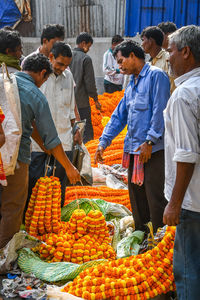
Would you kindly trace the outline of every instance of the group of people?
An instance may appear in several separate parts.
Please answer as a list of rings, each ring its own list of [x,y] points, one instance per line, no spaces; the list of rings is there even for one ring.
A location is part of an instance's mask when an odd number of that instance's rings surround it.
[[[189,299],[193,300],[198,299],[199,289],[200,263],[198,256],[200,249],[200,243],[198,237],[198,233],[200,229],[200,120],[200,27],[193,25],[186,26],[167,34],[162,28],[162,23],[160,27],[154,26],[144,29],[141,35],[142,46],[131,40],[124,41],[114,48],[113,54],[119,66],[120,73],[131,75],[130,82],[125,91],[124,96],[113,113],[109,122],[103,132],[95,156],[96,162],[103,162],[103,152],[111,143],[114,138],[128,125],[128,130],[124,143],[123,165],[128,168],[128,183],[129,193],[135,224],[136,230],[147,230],[145,224],[150,220],[152,221],[154,232],[165,224],[176,227],[173,262],[174,274],[177,291],[178,299],[184,300]],[[145,53],[150,54],[150,62],[145,63]],[[163,49],[163,40],[166,45],[166,33],[168,42],[166,46],[167,52]]]
[[[105,91],[111,93],[123,88],[124,75],[129,76],[129,83],[121,100],[104,130],[95,155],[96,162],[103,162],[103,152],[117,135],[128,125],[128,130],[124,143],[123,166],[128,167],[128,188],[136,230],[147,231],[146,223],[152,221],[154,232],[165,224],[177,226],[174,250],[174,275],[179,299],[198,299],[198,278],[200,271],[198,231],[200,227],[200,202],[199,197],[200,187],[199,183],[200,169],[200,28],[194,25],[186,26],[177,30],[175,24],[169,22],[145,28],[141,35],[142,45],[132,40],[124,40],[119,34],[112,38],[112,47],[104,54],[103,63]],[[21,109],[22,133],[15,173],[7,177],[8,185],[1,191],[0,206],[0,248],[4,247],[12,237],[20,228],[27,199],[37,179],[43,176],[47,157],[51,155],[56,159],[56,174],[61,180],[63,198],[67,183],[76,184],[80,179],[79,171],[72,165],[72,144],[82,143],[82,137],[76,121],[87,119],[83,142],[93,139],[93,133],[89,97],[93,97],[97,109],[101,109],[95,83],[94,71],[91,58],[87,54],[93,43],[91,35],[85,32],[80,34],[76,40],[77,47],[72,51],[69,45],[64,42],[64,27],[60,25],[46,25],[41,36],[41,46],[35,51],[22,60],[22,43],[18,32],[9,28],[0,29],[0,63],[6,63],[9,72],[15,73],[19,94]],[[6,142],[2,126],[0,126],[0,147]],[[146,62],[145,53],[150,55],[150,61]],[[31,153],[31,136],[33,140]]]

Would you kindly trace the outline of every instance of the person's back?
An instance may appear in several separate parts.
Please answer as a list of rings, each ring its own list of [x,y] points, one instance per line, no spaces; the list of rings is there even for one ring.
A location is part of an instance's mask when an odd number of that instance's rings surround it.
[[[76,42],[77,46],[74,50],[72,60],[70,67],[72,73],[76,84],[75,91],[75,95],[76,101],[80,116],[82,120],[86,119],[86,123],[83,140],[85,144],[88,141],[93,139],[93,130],[91,118],[91,110],[89,101],[89,97],[93,98],[97,109],[102,108],[98,100],[98,96],[96,87],[94,71],[92,61],[90,57],[86,54],[89,50],[93,43],[93,40],[90,34],[83,32],[77,37]]]

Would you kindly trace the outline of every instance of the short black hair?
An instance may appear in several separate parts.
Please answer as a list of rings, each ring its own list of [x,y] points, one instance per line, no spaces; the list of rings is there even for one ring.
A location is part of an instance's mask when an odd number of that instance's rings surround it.
[[[59,24],[47,24],[43,29],[41,37],[41,44],[43,44],[43,40],[45,37],[48,41],[55,38],[59,38],[64,40],[65,32],[64,26]]]
[[[22,71],[30,71],[35,73],[40,72],[45,69],[46,71],[46,75],[50,75],[53,71],[52,66],[48,58],[44,55],[39,53],[40,54],[35,54],[28,56],[24,59],[22,67]]]
[[[168,22],[162,22],[158,24],[158,27],[165,33],[163,34],[171,33],[175,32],[177,29],[177,27],[175,23],[167,21]]]
[[[142,31],[141,36],[142,39],[144,36],[148,39],[152,38],[152,40],[153,38],[158,46],[162,46],[163,41],[164,39],[164,35],[161,29],[157,26],[150,26],[146,28]]]
[[[0,53],[6,54],[6,49],[9,49],[14,52],[16,48],[16,47],[21,45],[21,39],[18,31],[12,31],[5,29],[0,29]]]
[[[120,50],[122,54],[122,56],[127,57],[129,57],[130,53],[132,53],[133,52],[135,56],[141,59],[145,59],[145,56],[144,51],[140,45],[136,42],[132,40],[128,40],[124,41],[115,47],[114,52],[113,50],[113,55],[115,58],[117,54]]]
[[[57,41],[53,46],[50,52],[54,55],[55,59],[56,58],[60,55],[66,57],[72,57],[72,54],[71,47],[67,44],[63,42]]]
[[[116,35],[112,37],[112,42],[110,43],[115,44],[117,44],[123,42],[121,41],[125,41],[124,40],[121,35]]]
[[[76,39],[76,43],[78,46],[81,42],[85,41],[87,45],[89,43],[93,44],[93,39],[91,35],[89,33],[85,32],[81,32]]]

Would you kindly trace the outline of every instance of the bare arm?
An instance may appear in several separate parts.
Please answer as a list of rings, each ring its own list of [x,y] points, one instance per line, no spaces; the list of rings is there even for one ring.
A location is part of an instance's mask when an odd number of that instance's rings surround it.
[[[191,163],[179,162],[177,162],[177,167],[175,184],[173,190],[171,198],[168,204],[165,209],[163,217],[163,223],[172,226],[179,224],[179,219],[181,208],[182,203],[187,189],[193,174],[195,164]]]
[[[75,184],[76,182],[80,181],[80,175],[78,171],[72,164],[66,155],[62,146],[62,144],[59,144],[59,145],[52,149],[51,148],[51,153],[60,163],[64,168],[71,184]]]

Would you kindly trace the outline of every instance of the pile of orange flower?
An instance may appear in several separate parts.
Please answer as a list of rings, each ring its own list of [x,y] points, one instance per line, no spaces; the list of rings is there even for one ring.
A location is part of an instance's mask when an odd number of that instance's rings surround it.
[[[110,202],[121,204],[125,206],[130,210],[131,210],[131,206],[129,198],[128,190],[120,189],[113,189],[106,186],[95,187],[91,186],[84,186],[84,188],[81,186],[72,186],[66,188],[65,197],[65,205],[69,204],[72,201],[76,199],[85,198],[93,199],[93,198],[105,200],[105,201]]]
[[[50,232],[58,233],[61,229],[65,227],[65,223],[61,221],[61,192],[60,183],[58,178],[53,176],[49,177],[41,177],[37,182],[35,186],[32,191],[32,193],[26,213],[25,218],[25,227],[27,232],[31,235],[37,237],[42,235],[46,233],[52,233]]]
[[[100,259],[116,259],[116,254],[112,247],[108,244],[111,242],[107,225],[104,217],[100,211],[96,210],[92,210],[86,215],[85,211],[81,209],[76,209],[73,213],[66,227],[66,232],[62,232],[58,234],[51,233],[42,236],[42,240],[45,242],[34,248],[31,250],[40,254],[40,258],[49,262],[59,262],[63,261],[75,263],[80,264],[93,260]]]
[[[119,135],[114,139],[113,139],[112,143],[109,147],[108,146],[104,152],[103,159],[104,157],[104,164],[109,165],[117,164],[121,164],[122,160],[124,143],[124,135]],[[95,153],[99,143],[99,141],[97,138],[96,140],[92,140],[85,144],[91,157],[91,163],[92,167],[95,167],[94,160]]]
[[[175,233],[175,227],[168,227],[164,237],[160,243],[154,248],[143,254],[106,262],[94,267],[87,269],[79,274],[79,276],[75,278],[73,282],[68,284],[64,289],[64,291],[79,297],[90,300],[110,299],[116,300],[129,299],[138,300],[154,298],[156,296],[169,291],[175,290],[175,286],[172,267],[173,253],[173,248]]]
[[[103,116],[107,116],[110,117],[116,107],[124,95],[124,91],[118,91],[111,94],[107,93],[105,93],[103,94],[98,96],[98,99],[101,104],[101,113],[98,109],[97,111],[94,100],[91,98],[90,97],[91,113],[92,122],[94,133],[94,139],[96,139],[100,137],[103,131],[103,127],[101,121]]]

